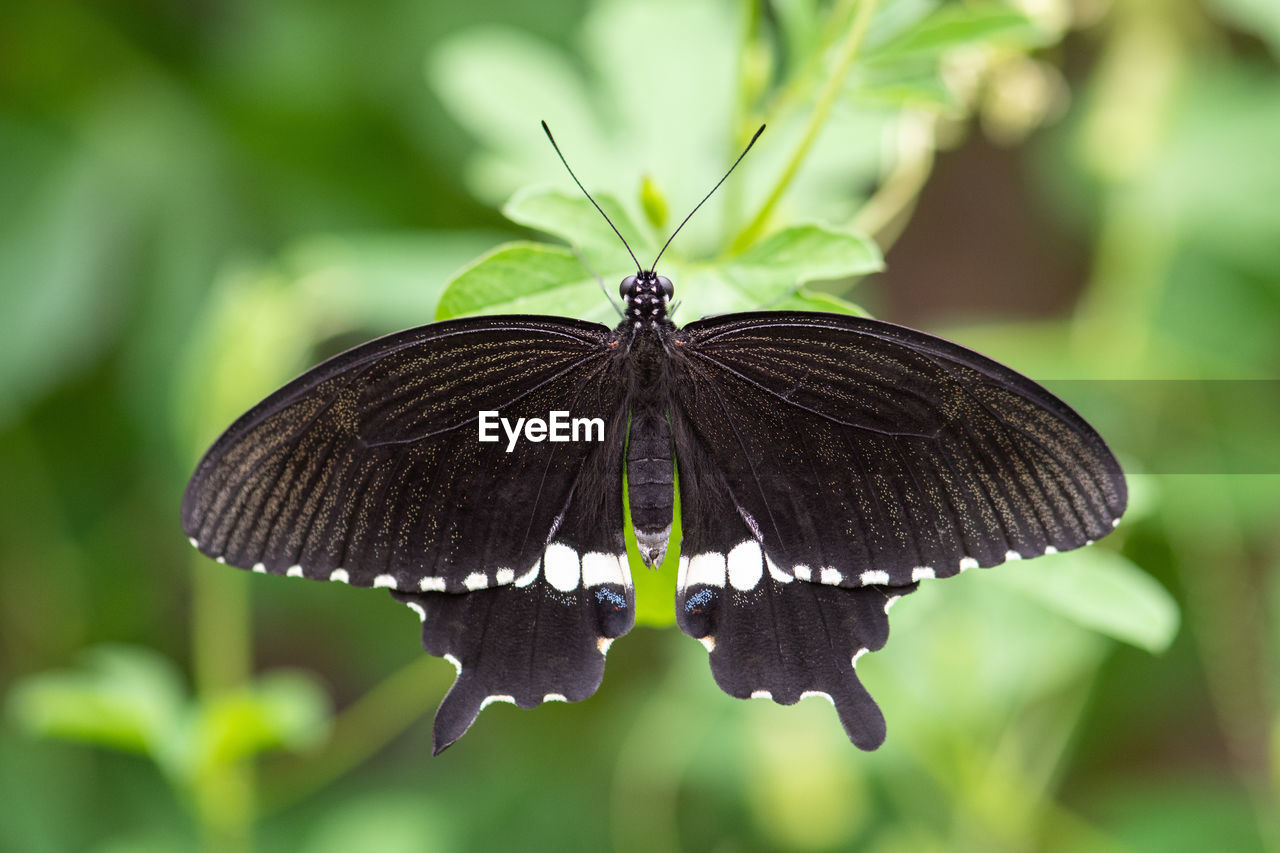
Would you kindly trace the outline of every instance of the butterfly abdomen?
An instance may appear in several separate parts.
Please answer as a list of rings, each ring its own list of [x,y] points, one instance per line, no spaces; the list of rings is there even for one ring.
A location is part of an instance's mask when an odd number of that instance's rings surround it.
[[[633,411],[627,453],[627,478],[632,522],[642,556],[650,566],[657,566],[665,555],[673,517],[674,485],[670,427],[664,412],[647,410]]]

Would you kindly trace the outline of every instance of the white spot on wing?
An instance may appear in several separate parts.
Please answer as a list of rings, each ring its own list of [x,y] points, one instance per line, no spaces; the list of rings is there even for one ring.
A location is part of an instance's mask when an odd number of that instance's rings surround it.
[[[677,589],[685,589],[687,585],[687,576],[690,563],[690,558],[686,555],[682,554],[678,562],[678,566]]]
[[[419,587],[421,591],[444,591],[446,588],[446,580],[442,577],[432,577],[428,576],[421,579],[419,583]]]
[[[757,690],[750,693],[750,698],[755,699],[767,699],[771,700],[773,698],[771,692],[767,690]]]
[[[514,571],[507,568],[500,568],[495,573],[495,580],[498,585],[508,585],[512,583],[514,579]]]
[[[811,569],[806,565],[801,564],[795,566],[792,571],[796,578],[803,581],[808,582],[811,580]]]
[[[303,571],[300,565],[295,565],[288,568],[285,574],[288,577],[296,577],[300,578],[304,576]]]
[[[860,576],[860,581],[862,585],[867,586],[881,584],[888,584],[890,579],[888,572],[881,570],[871,570],[863,572]]]
[[[961,559],[959,563],[959,568],[961,572],[978,567],[979,565],[976,559],[966,556]]]
[[[193,547],[198,548],[199,544],[197,540],[193,537],[188,537],[188,541]]]
[[[917,567],[912,570],[911,581],[918,581],[926,579],[931,579],[935,578],[935,571],[930,567]]]
[[[624,581],[621,563],[618,556],[599,552],[589,552],[582,557],[582,582],[584,587],[592,587],[608,583],[622,585]]]
[[[862,648],[853,654],[851,663],[854,668],[856,668],[857,662],[860,658],[868,652],[868,649]]]
[[[703,584],[723,588],[726,582],[726,561],[724,555],[717,552],[708,552],[701,554],[694,555],[691,559],[686,579],[688,586]]]
[[[329,580],[333,582],[349,583],[349,573],[344,569],[340,568],[335,570],[329,575]]]
[[[380,574],[375,577],[373,584],[373,588],[384,588],[397,589],[397,582],[395,577],[389,574]]]
[[[263,563],[259,562],[254,564],[252,571],[256,573],[266,573],[266,569]]]
[[[728,578],[731,585],[738,590],[747,591],[755,588],[761,581],[764,569],[763,555],[758,543],[753,540],[747,540],[735,546],[729,553],[726,561]]]
[[[543,696],[543,702],[568,702],[567,698],[562,694],[556,693],[549,693]]]
[[[834,699],[830,694],[823,691],[810,690],[801,693],[801,699],[813,697],[821,697],[834,706]]]
[[[842,579],[841,573],[836,569],[832,567],[823,567],[820,573],[820,582],[826,585],[839,585]]]
[[[714,651],[715,645],[715,639],[711,636],[707,636],[699,639],[699,641],[706,649],[710,653]]]
[[[486,574],[479,572],[475,572],[467,575],[463,581],[463,585],[469,590],[475,590],[487,587],[488,581]]]
[[[1044,554],[1046,555],[1050,555],[1059,553],[1057,548],[1051,545],[1045,547]]]
[[[226,563],[225,557],[220,555],[214,558],[216,563],[222,564]]]
[[[766,553],[765,560],[770,576],[776,581],[784,584],[793,582],[795,578],[794,576],[785,572],[772,561]]]
[[[407,606],[418,614],[420,621],[425,622],[426,616],[424,608],[416,602],[406,602]]]
[[[1112,520],[1112,526],[1113,528],[1118,527],[1121,521],[1121,518],[1116,518]]]
[[[513,696],[509,695],[490,695],[483,700],[480,706],[480,710],[483,710],[490,705],[499,702],[511,704],[515,705],[515,700]]]
[[[443,659],[447,661],[454,666],[457,674],[461,674],[462,669],[462,665],[459,659],[451,654],[447,653],[443,655]]]
[[[899,600],[900,596],[894,595],[887,599],[884,605],[884,612],[888,614],[892,606]]]
[[[531,585],[536,579],[540,570],[541,561],[535,563],[525,574],[515,579],[514,586],[521,588]]]
[[[1015,550],[1008,550],[1005,555],[1005,561],[1016,561],[1024,559],[1021,553]]]
[[[563,592],[569,592],[577,589],[580,579],[580,566],[577,551],[562,543],[552,543],[547,548],[543,555],[545,578],[552,586]]]
[[[608,651],[613,642],[613,638],[602,637],[597,638],[597,648],[603,656],[607,656]]]

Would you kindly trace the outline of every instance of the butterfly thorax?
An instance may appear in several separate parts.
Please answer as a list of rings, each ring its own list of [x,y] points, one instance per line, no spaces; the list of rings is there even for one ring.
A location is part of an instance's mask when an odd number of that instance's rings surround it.
[[[673,516],[674,491],[673,454],[667,408],[667,345],[676,329],[668,317],[666,306],[673,292],[671,281],[650,271],[623,279],[620,289],[626,304],[625,316],[616,333],[626,345],[629,374],[628,378],[629,426],[627,450],[627,481],[632,523],[642,557],[652,568],[660,564],[666,553]]]

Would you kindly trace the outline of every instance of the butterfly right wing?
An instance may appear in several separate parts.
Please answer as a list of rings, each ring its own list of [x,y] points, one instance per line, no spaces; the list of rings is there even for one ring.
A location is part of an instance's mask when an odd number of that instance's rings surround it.
[[[1127,501],[1123,473],[1103,441],[1076,413],[1028,378],[964,348],[922,333],[865,318],[800,312],[762,313],[711,318],[689,324],[673,339],[672,426],[679,476],[683,535],[676,613],[681,628],[707,645],[715,679],[731,696],[766,696],[787,705],[812,692],[831,698],[851,739],[862,748],[876,748],[884,737],[884,719],[853,671],[860,654],[881,648],[888,638],[887,606],[923,579],[953,575],[964,569],[1079,547],[1110,532]]]
[[[391,589],[424,618],[423,641],[428,652],[452,660],[460,674],[437,715],[437,751],[461,735],[487,703],[503,699],[528,707],[548,699],[579,700],[593,693],[600,680],[608,642],[630,629],[635,615],[623,536],[621,475],[626,423],[614,334],[603,326],[556,318],[489,317],[434,324],[373,341],[326,361],[264,400],[232,425],[202,458],[183,498],[183,527],[201,552],[229,564],[258,571]],[[559,412],[604,422],[603,441],[532,442],[522,438],[510,446],[501,428],[496,443],[479,441],[478,414],[493,410],[510,422]]]

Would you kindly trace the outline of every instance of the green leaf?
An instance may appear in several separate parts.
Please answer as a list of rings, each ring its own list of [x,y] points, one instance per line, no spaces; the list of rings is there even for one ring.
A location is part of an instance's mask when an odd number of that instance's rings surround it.
[[[579,194],[573,195],[554,190],[526,189],[517,192],[503,208],[503,213],[514,222],[543,231],[566,241],[581,254],[588,268],[609,279],[606,274],[631,272],[635,266],[618,236],[588,199]],[[595,199],[637,254],[650,255],[653,250],[651,244],[617,201],[609,195],[600,194]]]
[[[861,306],[843,299],[837,295],[802,287],[789,297],[775,304],[771,308],[777,310],[800,311],[818,311],[859,316],[871,316]]]
[[[498,200],[510,194],[510,187],[524,185],[532,175],[548,175],[555,162],[545,147],[534,143],[542,138],[536,121],[545,119],[561,138],[574,141],[574,148],[589,152],[605,151],[607,143],[588,107],[594,100],[570,58],[554,46],[513,28],[479,28],[441,41],[431,53],[427,70],[428,78],[453,117],[489,147],[478,151],[468,170],[471,184],[479,194]],[[575,157],[579,170],[585,164]]]
[[[843,278],[877,271],[883,268],[883,259],[877,245],[869,238],[815,225],[803,225],[785,229],[774,234],[723,266],[723,275],[762,304],[769,303],[810,281]]]
[[[1001,583],[1002,575],[1022,573],[1039,578],[1053,567],[1035,562],[1001,566],[989,571],[970,571],[956,577],[921,582],[917,592],[903,598],[891,612],[893,639],[882,649],[858,661],[858,676],[882,704],[887,717],[907,729],[961,732],[979,742],[1004,736],[1008,710],[1059,697],[1087,681],[1107,651],[1109,642],[1091,629],[1030,602],[1019,590]],[[938,715],[939,702],[946,705],[946,715]]]
[[[305,366],[318,333],[317,304],[302,297],[300,291],[272,265],[230,269],[216,280],[202,311],[203,319],[180,355],[178,389],[174,404],[174,420],[191,439],[191,452],[202,450],[217,436],[215,431]]]
[[[654,229],[661,229],[665,227],[668,219],[669,211],[665,196],[652,176],[647,174],[642,177],[640,193],[640,202],[648,222]]]
[[[461,828],[467,824],[469,812],[448,807],[440,799],[423,797],[416,789],[380,786],[371,793],[357,792],[321,810],[308,823],[303,853],[347,853],[354,850],[373,850],[379,853],[444,853],[461,849]]]
[[[193,730],[191,770],[198,770],[214,765],[231,763],[267,750],[281,749],[299,751],[315,746],[327,735],[330,718],[330,704],[327,696],[312,676],[301,672],[280,671],[265,675],[249,686],[225,694],[199,707]]]
[[[105,173],[100,162],[5,124],[0,124],[0,186],[5,187],[5,211],[0,216],[0,358],[0,425],[19,414],[27,403],[93,359],[114,332],[129,283],[125,272],[129,241],[137,224],[136,203]]]
[[[1217,11],[1242,28],[1251,31],[1268,43],[1273,56],[1280,59],[1280,5],[1273,0],[1211,0],[1209,5],[1216,7]]]
[[[948,3],[893,38],[867,51],[862,59],[864,64],[895,62],[911,57],[938,55],[956,48],[997,41],[1035,44],[1044,37],[1028,17],[1011,7],[1000,3],[963,4]]]
[[[437,320],[481,314],[510,313],[554,314],[604,320],[610,319],[609,309],[596,281],[573,253],[567,249],[543,244],[522,242],[505,244],[490,252],[462,271],[449,283],[441,297],[437,311]]]
[[[331,234],[302,240],[287,249],[282,265],[301,298],[315,307],[319,322],[327,330],[349,331],[354,329],[389,330],[427,322],[435,315],[438,299],[453,274],[500,241],[495,234],[476,231],[448,232]]]
[[[97,646],[84,653],[81,669],[37,674],[18,683],[9,695],[9,710],[14,719],[29,732],[40,736],[83,742],[160,757],[177,730],[185,701],[180,676],[170,661],[150,649],[123,646]]]
[[[953,91],[946,85],[936,63],[922,69],[917,61],[862,69],[850,79],[849,95],[856,103],[876,106],[945,109],[955,107],[958,102]]]
[[[636,625],[661,628],[675,625],[675,613],[674,608],[678,561],[678,548],[671,546],[662,564],[656,569],[651,569],[642,562],[637,551],[633,552],[629,549],[629,567],[635,592]],[[628,526],[629,537],[635,535]],[[675,543],[674,532],[670,542]]]
[[[993,577],[1082,626],[1154,653],[1165,651],[1176,634],[1180,619],[1178,607],[1171,595],[1153,578],[1123,556],[1102,548],[1088,548],[1066,554],[1038,558],[1034,564],[991,573]]]

